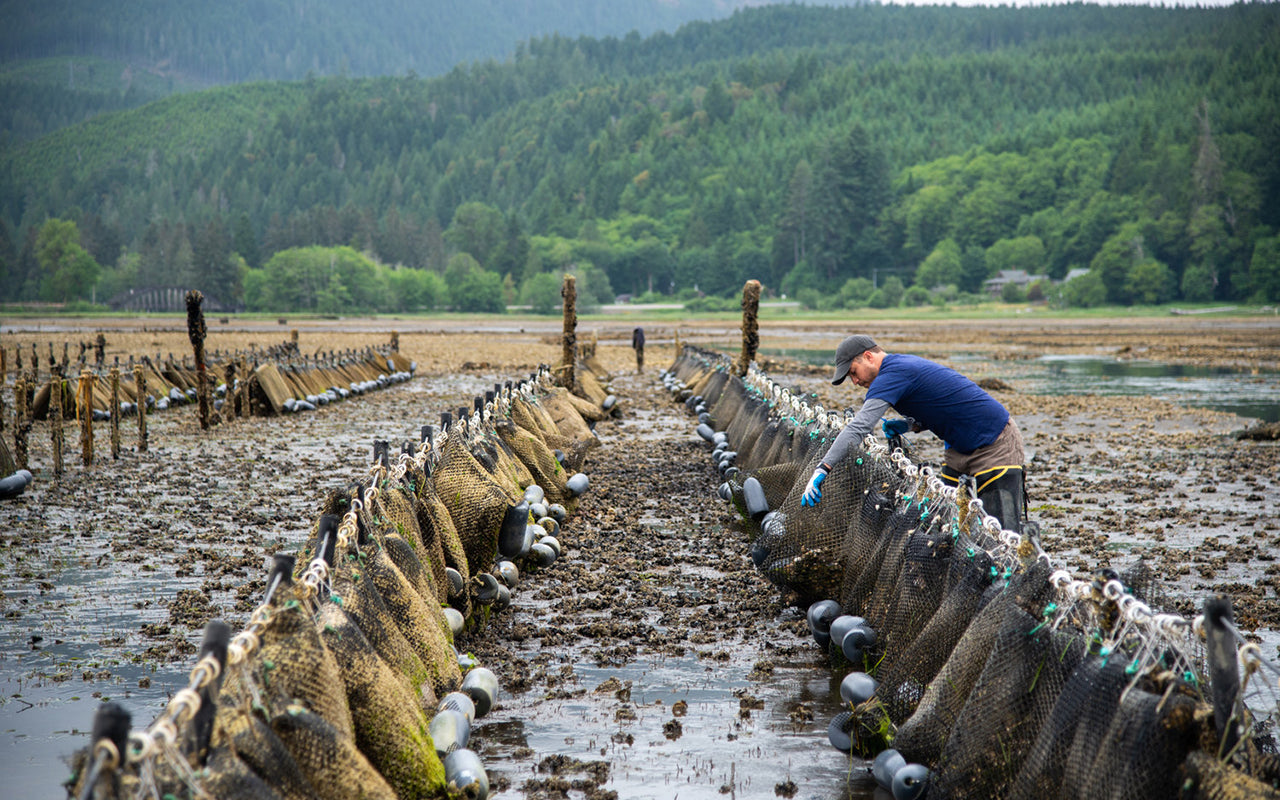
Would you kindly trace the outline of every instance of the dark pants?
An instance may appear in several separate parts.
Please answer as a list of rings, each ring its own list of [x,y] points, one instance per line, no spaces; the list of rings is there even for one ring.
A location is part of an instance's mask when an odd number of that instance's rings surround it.
[[[982,501],[984,511],[999,520],[1003,529],[1022,534],[1026,508],[1025,487],[1025,472],[1021,466],[997,466],[979,472],[972,477],[976,485],[978,499]],[[958,484],[962,476],[944,465],[940,473],[942,479],[952,485]]]

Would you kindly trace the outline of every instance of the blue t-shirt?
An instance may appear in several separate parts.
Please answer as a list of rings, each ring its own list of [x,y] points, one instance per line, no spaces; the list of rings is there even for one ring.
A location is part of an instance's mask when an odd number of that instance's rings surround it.
[[[870,384],[866,397],[882,399],[903,416],[913,418],[923,427],[933,432],[960,453],[967,454],[994,441],[1008,423],[1010,415],[1003,405],[969,379],[949,368],[917,356],[889,353],[884,356],[877,376]]]

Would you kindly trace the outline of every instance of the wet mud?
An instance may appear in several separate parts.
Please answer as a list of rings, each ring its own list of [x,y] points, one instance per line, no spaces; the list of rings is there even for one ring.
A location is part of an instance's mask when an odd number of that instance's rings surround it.
[[[745,537],[715,493],[719,479],[688,415],[663,395],[656,371],[672,361],[675,326],[646,326],[649,371],[636,376],[629,343],[632,321],[581,325],[579,342],[597,338],[624,413],[596,425],[602,443],[585,465],[593,486],[563,530],[564,557],[548,570],[523,576],[512,605],[458,643],[496,671],[504,685],[499,705],[476,730],[476,745],[502,797],[870,797],[870,786],[848,759],[826,745],[825,728],[840,703],[823,654],[805,634],[804,622],[751,567]],[[144,726],[185,679],[205,621],[220,616],[239,628],[260,596],[271,553],[297,549],[309,532],[324,496],[367,468],[373,439],[415,441],[420,427],[499,381],[522,376],[558,357],[558,321],[510,319],[482,331],[447,330],[435,322],[364,320],[299,322],[302,352],[382,343],[393,328],[420,371],[411,382],[301,416],[228,423],[202,433],[190,407],[152,415],[148,453],[134,453],[127,425],[123,458],[112,462],[99,433],[98,464],[81,467],[76,429],[68,425],[68,472],[58,481],[49,472],[48,430],[38,424],[31,437],[35,482],[21,498],[0,505],[0,764],[19,796],[59,798],[65,756],[85,742],[94,707],[105,697],[124,702]],[[887,346],[947,361],[973,377],[1003,382],[992,391],[1016,416],[1027,440],[1030,510],[1054,559],[1079,573],[1144,556],[1157,565],[1165,606],[1191,615],[1210,592],[1229,593],[1242,626],[1274,660],[1280,640],[1280,443],[1233,438],[1251,420],[1151,396],[1045,395],[1026,369],[1028,361],[1050,354],[1229,364],[1266,372],[1280,364],[1280,325],[1257,321],[1178,320],[1038,325],[1033,323],[888,326],[874,333]],[[848,324],[802,325],[765,320],[761,330],[762,360],[775,379],[802,387],[829,407],[856,406],[860,393],[827,383],[827,369],[778,352],[834,349]],[[148,322],[156,330],[108,330],[108,356],[189,350],[182,326]],[[288,338],[289,326],[210,322],[209,349],[269,345]],[[680,338],[732,352],[741,336],[730,322],[680,326]],[[0,330],[2,346],[83,337],[97,330],[23,330],[10,320]],[[917,460],[939,462],[941,449],[928,435],[912,437]]]

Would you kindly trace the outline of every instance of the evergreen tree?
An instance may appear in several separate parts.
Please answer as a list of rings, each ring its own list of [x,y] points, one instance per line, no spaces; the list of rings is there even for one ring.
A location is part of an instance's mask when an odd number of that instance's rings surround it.
[[[241,212],[235,219],[232,236],[232,249],[241,256],[250,268],[258,268],[261,263],[260,251],[256,235],[249,217],[247,213]]]

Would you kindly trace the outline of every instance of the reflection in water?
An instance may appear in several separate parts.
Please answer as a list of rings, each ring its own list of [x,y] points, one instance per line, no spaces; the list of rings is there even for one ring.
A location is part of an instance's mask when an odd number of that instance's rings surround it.
[[[1044,356],[1031,363],[1046,370],[1042,377],[1033,372],[1024,377],[1043,380],[1045,385],[1040,391],[1046,394],[1085,394],[1158,397],[1185,405],[1223,411],[1270,422],[1280,420],[1280,374],[1269,372],[1257,373],[1219,366],[1169,364],[1146,361],[1122,361],[1089,357]]]
[[[585,763],[608,761],[609,769],[605,788],[628,798],[743,796],[773,796],[776,786],[790,779],[801,789],[797,797],[820,797],[824,800],[869,800],[877,796],[865,762],[846,758],[829,747],[826,725],[840,709],[838,686],[824,655],[814,646],[788,664],[777,663],[767,680],[749,680],[748,665],[737,660],[709,665],[707,658],[649,655],[620,667],[600,667],[583,661],[573,664],[572,674],[550,691],[537,688],[509,697],[477,726],[476,735],[483,740],[482,755],[491,777],[502,776],[517,790],[528,777],[546,778],[538,768],[548,756],[561,756]],[[680,735],[668,736],[665,727],[678,718]]]

